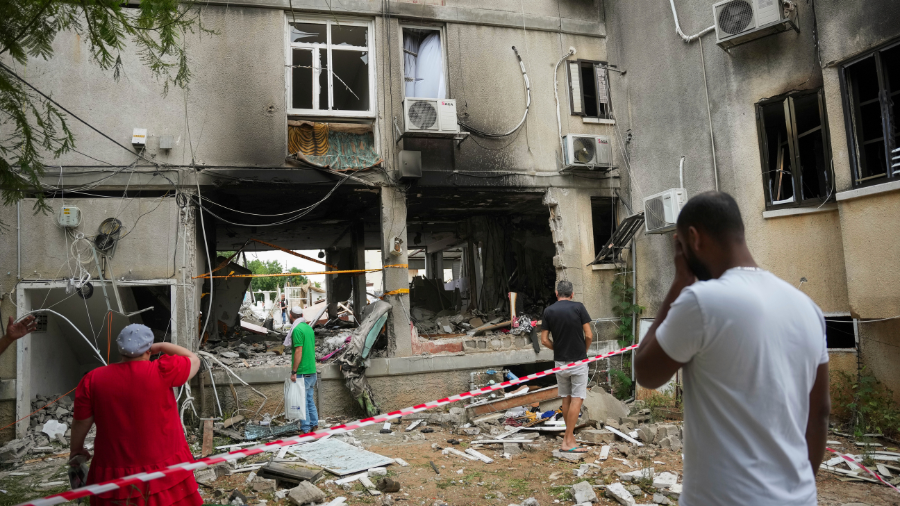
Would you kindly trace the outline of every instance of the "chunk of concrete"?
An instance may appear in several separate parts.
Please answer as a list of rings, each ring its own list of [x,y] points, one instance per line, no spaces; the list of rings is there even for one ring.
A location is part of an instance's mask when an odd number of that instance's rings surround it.
[[[503,452],[512,456],[518,455],[522,453],[522,448],[521,444],[517,443],[503,443]]]
[[[599,421],[609,419],[613,419],[617,420],[621,417],[626,417],[629,413],[629,409],[625,403],[617,399],[601,387],[594,387],[587,391],[587,395],[583,403],[588,412],[589,419]]]
[[[657,504],[661,506],[669,506],[673,504],[668,498],[661,494],[657,493],[653,495],[653,503]]]
[[[303,506],[308,504],[321,502],[327,497],[319,488],[307,481],[302,481],[299,485],[288,492],[288,497],[292,504],[299,506]]]
[[[578,504],[589,502],[597,502],[597,497],[591,484],[587,481],[583,481],[572,485],[572,494],[577,505]]]
[[[642,469],[635,471],[623,473],[624,472],[618,472],[617,474],[619,478],[622,482],[633,482],[638,481],[644,479],[651,479],[654,475],[654,468],[653,467]]]
[[[642,441],[646,443],[653,443],[656,439],[658,430],[656,425],[643,425],[637,428],[638,438]]]
[[[210,468],[206,468],[193,471],[197,482],[205,485],[209,485],[211,483],[216,480],[217,476],[215,470]]]
[[[680,431],[678,427],[669,423],[664,425],[658,425],[658,437],[661,439],[666,437],[671,436],[679,437]]]
[[[276,480],[263,478],[256,476],[251,483],[251,488],[255,491],[261,493],[273,493],[277,490],[276,484]]]
[[[615,434],[605,429],[600,429],[598,430],[584,430],[579,433],[579,438],[587,442],[597,444],[610,443],[615,442],[616,438]]]
[[[615,500],[624,506],[633,506],[636,504],[634,498],[631,493],[627,491],[621,483],[617,482],[607,486],[605,492],[606,496]]]
[[[577,453],[563,452],[559,450],[554,450],[552,454],[555,457],[564,460],[574,462],[579,462],[585,458],[587,454],[585,453]]]
[[[672,473],[666,472],[661,473],[657,474],[653,477],[653,486],[658,489],[669,489],[673,485],[677,484],[677,475]]]
[[[522,506],[540,506],[538,501],[533,497],[531,497],[522,502]]]

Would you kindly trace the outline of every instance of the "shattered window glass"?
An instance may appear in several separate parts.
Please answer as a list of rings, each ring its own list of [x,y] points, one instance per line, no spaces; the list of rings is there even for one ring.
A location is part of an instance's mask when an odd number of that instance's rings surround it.
[[[332,45],[339,46],[346,46],[367,47],[368,43],[368,28],[364,26],[338,25],[334,24],[331,29]]]
[[[332,55],[333,77],[333,96],[334,104],[333,109],[340,110],[365,111],[369,109],[369,84],[368,53],[358,51],[345,51],[333,50]]]
[[[350,111],[369,112],[372,107],[370,88],[372,70],[369,47],[369,26],[356,23],[344,23],[328,20],[320,22],[289,22],[291,52],[290,57],[290,108],[299,111]]]
[[[315,23],[293,23],[291,26],[291,42],[327,44],[327,25]]]

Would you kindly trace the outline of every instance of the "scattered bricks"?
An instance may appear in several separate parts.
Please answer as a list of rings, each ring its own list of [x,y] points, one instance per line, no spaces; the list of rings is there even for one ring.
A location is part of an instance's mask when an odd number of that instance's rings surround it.
[[[274,493],[276,490],[276,480],[263,478],[256,476],[251,484],[251,488],[255,491],[259,493]]]
[[[653,477],[653,486],[658,489],[669,489],[673,485],[677,484],[677,475],[672,473],[667,472],[663,472],[658,474]]]
[[[664,425],[658,425],[658,437],[661,439],[670,436],[674,436],[679,437],[680,432],[677,426],[669,424]]]
[[[521,444],[517,443],[503,443],[503,452],[511,456],[518,455],[522,453],[522,448]]]
[[[616,438],[615,434],[605,429],[598,430],[584,430],[579,433],[579,438],[586,442],[598,444],[615,442]]]
[[[289,490],[288,497],[292,503],[298,506],[303,506],[307,504],[322,502],[327,497],[319,488],[307,481],[302,481],[298,486]]]
[[[628,492],[622,484],[617,482],[607,486],[605,493],[607,497],[614,499],[622,505],[625,506],[633,506],[636,504],[634,498],[630,492]]]
[[[591,484],[586,481],[582,481],[572,486],[572,494],[577,505],[588,502],[597,502],[597,497]]]

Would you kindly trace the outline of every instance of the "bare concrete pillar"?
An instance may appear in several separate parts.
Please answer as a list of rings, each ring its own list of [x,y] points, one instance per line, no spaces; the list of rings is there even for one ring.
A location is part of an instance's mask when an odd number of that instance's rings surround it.
[[[391,295],[385,295],[384,300],[390,303],[393,307],[386,325],[389,339],[388,351],[391,356],[400,357],[412,355],[412,341],[409,316],[410,306],[408,272],[408,267],[386,267],[383,272],[384,288],[385,294],[398,290],[403,290],[407,293],[399,293]],[[406,226],[407,210],[405,193],[391,187],[381,187],[382,256],[384,265],[408,265],[408,244]]]
[[[435,253],[426,254],[426,278],[443,281],[443,272],[444,268],[443,261],[443,253],[439,251]]]
[[[466,259],[468,284],[469,284],[469,309],[478,309],[478,280],[479,278],[477,264],[477,247],[473,240],[469,239],[466,246],[464,258]]]
[[[360,270],[365,269],[365,244],[364,235],[365,231],[363,221],[358,221],[352,225],[351,232],[351,252],[350,257],[351,263],[350,270]],[[362,318],[362,312],[367,304],[366,289],[366,278],[364,273],[352,275],[353,305],[354,312],[358,318]]]

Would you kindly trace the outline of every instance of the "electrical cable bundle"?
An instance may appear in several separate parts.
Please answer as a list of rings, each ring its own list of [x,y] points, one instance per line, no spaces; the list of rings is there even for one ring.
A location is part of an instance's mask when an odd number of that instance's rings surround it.
[[[518,60],[523,77],[526,94],[526,104],[525,111],[521,120],[513,129],[505,133],[496,134],[483,131],[461,121],[457,121],[459,125],[467,129],[472,133],[478,136],[490,138],[501,138],[511,135],[520,129],[524,124],[529,111],[531,102],[530,83],[522,60],[515,46],[511,46]]]

